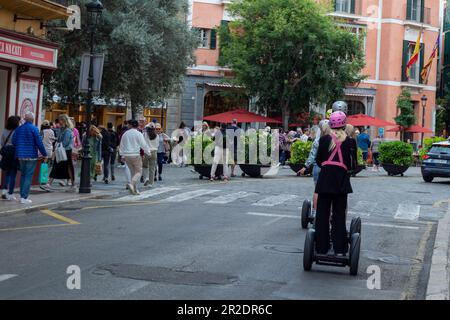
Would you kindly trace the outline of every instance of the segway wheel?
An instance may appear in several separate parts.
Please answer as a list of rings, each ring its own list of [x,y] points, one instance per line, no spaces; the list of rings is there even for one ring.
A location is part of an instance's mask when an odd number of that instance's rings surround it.
[[[303,267],[305,271],[309,271],[311,270],[314,258],[314,246],[315,230],[313,229],[309,229],[306,235],[304,247],[303,262]]]
[[[302,207],[301,216],[301,224],[303,229],[307,229],[310,215],[310,212],[311,204],[309,200],[304,200]]]
[[[350,275],[355,276],[357,275],[358,271],[359,259],[360,255],[360,251],[361,237],[359,233],[356,233],[351,236],[350,253]]]
[[[351,220],[350,229],[350,238],[353,234],[357,233],[361,234],[361,219],[360,217],[356,217]]]

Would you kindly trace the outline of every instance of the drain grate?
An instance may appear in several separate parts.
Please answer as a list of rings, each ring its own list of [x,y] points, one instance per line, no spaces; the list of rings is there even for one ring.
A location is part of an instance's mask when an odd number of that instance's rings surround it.
[[[159,282],[182,285],[196,285],[200,286],[213,285],[226,285],[236,283],[238,278],[227,274],[198,271],[186,271],[173,269],[162,267],[148,266],[128,264],[111,264],[109,265],[99,266],[96,272],[107,271],[113,275],[120,278],[126,278],[154,282]]]
[[[383,262],[387,264],[400,265],[404,265],[417,264],[422,262],[416,259],[401,257],[386,253],[373,251],[363,250],[361,252],[364,257],[371,260],[379,261]]]

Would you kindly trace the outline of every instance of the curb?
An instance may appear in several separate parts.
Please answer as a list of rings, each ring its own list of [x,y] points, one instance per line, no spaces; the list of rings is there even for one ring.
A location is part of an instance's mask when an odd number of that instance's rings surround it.
[[[89,196],[84,197],[80,197],[54,202],[50,202],[42,204],[34,205],[32,206],[19,208],[0,212],[0,217],[5,217],[10,216],[21,213],[30,213],[34,211],[38,211],[43,209],[54,208],[60,207],[61,205],[65,205],[81,201],[82,200],[98,199],[106,196],[110,197],[111,196],[120,195],[120,192],[113,193],[107,192],[103,192],[101,193],[93,194]]]
[[[437,231],[432,258],[429,278],[426,295],[426,300],[450,300],[450,274],[449,276],[450,268],[449,269],[450,261],[450,244],[449,240],[450,224],[450,203],[447,212],[443,218],[439,220]]]

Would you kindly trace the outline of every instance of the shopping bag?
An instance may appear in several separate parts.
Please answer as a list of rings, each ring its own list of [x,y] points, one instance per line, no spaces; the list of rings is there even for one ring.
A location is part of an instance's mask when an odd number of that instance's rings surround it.
[[[55,149],[55,158],[57,163],[59,163],[63,161],[67,161],[67,154],[65,149],[62,144],[63,143],[57,143]]]
[[[40,166],[39,181],[40,184],[47,184],[48,182],[49,168],[47,163],[43,162]]]
[[[95,174],[98,175],[102,175],[103,172],[102,167],[102,162],[96,162],[95,167]]]

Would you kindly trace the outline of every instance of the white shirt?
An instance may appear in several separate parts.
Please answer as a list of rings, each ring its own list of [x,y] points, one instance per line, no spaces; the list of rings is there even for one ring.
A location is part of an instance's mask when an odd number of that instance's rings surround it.
[[[301,141],[306,142],[308,141],[308,136],[305,134],[303,134],[300,138]]]
[[[148,135],[144,130],[143,136],[144,134],[144,138],[151,151],[157,151],[159,146],[159,142],[160,140],[158,135],[156,135],[156,138],[152,140],[149,139]]]
[[[126,131],[123,135],[121,139],[120,147],[119,148],[119,152],[121,156],[140,156],[140,149],[143,149],[146,154],[150,155],[151,151],[149,147],[144,138],[143,134],[134,128],[133,128]]]

